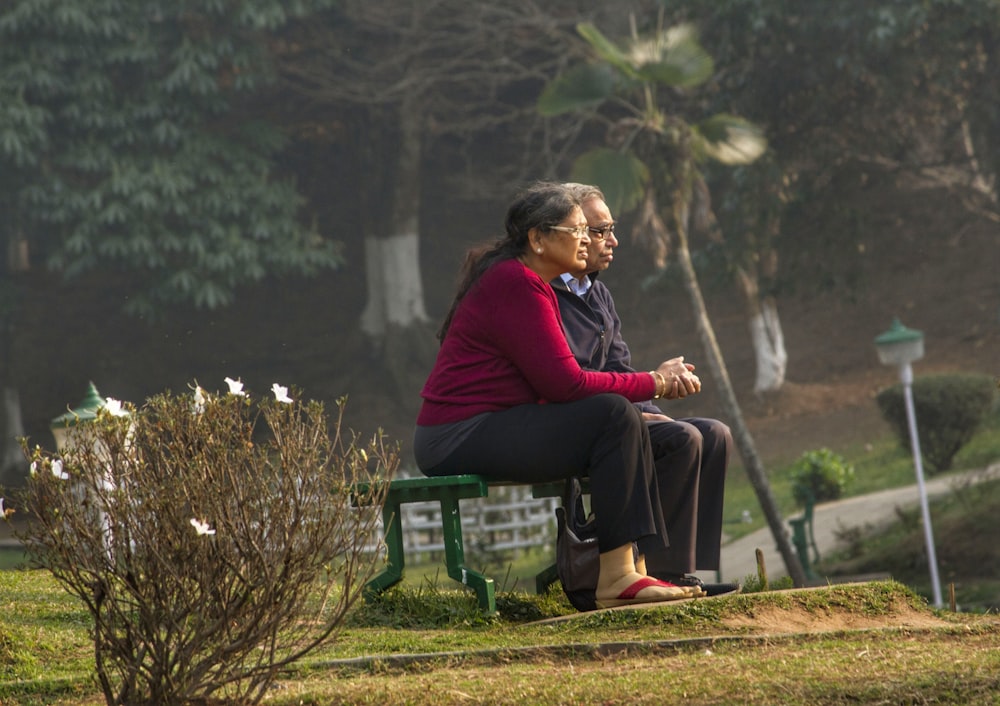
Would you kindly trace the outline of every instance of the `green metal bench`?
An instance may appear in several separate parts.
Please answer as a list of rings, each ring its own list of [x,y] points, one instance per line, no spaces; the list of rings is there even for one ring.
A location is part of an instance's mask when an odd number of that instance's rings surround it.
[[[490,487],[521,485],[517,483],[489,480],[480,475],[463,475],[431,477],[420,477],[392,480],[385,492],[385,500],[382,512],[387,558],[386,567],[365,585],[365,597],[372,598],[402,580],[405,563],[401,505],[409,503],[437,501],[440,505],[446,569],[449,577],[476,591],[480,608],[490,614],[496,611],[494,580],[466,566],[459,500],[488,497]],[[565,485],[562,480],[548,483],[532,484],[532,498],[562,497]],[[554,563],[536,576],[536,591],[543,593],[557,578]],[[362,502],[369,493],[370,485],[358,484],[355,502]]]

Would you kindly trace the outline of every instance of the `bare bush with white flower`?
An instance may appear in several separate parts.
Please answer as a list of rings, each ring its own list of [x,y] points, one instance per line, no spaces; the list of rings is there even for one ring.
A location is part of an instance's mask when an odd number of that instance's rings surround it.
[[[386,444],[380,432],[367,441],[341,433],[345,400],[340,400],[332,427],[321,403],[295,401],[284,386],[273,386],[274,397],[254,402],[239,380],[227,379],[229,393],[217,397],[196,386],[195,395],[158,394],[139,409],[110,401],[91,422],[73,427],[62,457],[24,443],[32,468],[22,508],[32,519],[22,536],[34,560],[84,603],[94,620],[96,674],[108,704],[257,703],[284,667],[331,638],[375,569],[378,557],[364,551],[379,534],[378,521],[383,497],[372,497],[356,508],[351,498],[355,482],[367,483],[371,493],[384,493],[385,484],[370,481],[391,478],[398,466],[398,451]]]

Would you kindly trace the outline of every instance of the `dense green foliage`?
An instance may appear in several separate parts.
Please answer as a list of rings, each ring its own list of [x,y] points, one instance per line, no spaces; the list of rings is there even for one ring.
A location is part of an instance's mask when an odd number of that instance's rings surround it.
[[[799,506],[804,506],[810,497],[815,503],[839,499],[848,485],[854,479],[854,468],[846,459],[827,448],[805,452],[792,466],[791,472],[793,495]]]
[[[259,280],[268,272],[312,272],[337,263],[336,248],[300,223],[302,202],[292,181],[275,177],[273,159],[284,138],[254,104],[270,78],[269,42],[274,32],[295,16],[315,11],[325,0],[210,2],[143,0],[15,0],[0,9],[0,209],[6,214],[0,232],[8,240],[25,240],[53,266],[71,276],[95,268],[129,271],[137,285],[127,304],[132,311],[145,314],[165,303],[183,301],[210,308],[229,304],[238,285]]]
[[[994,400],[994,381],[988,374],[946,374],[917,377],[913,382],[912,389],[914,408],[921,452],[930,473],[948,470],[959,450],[970,441],[990,410]],[[911,442],[902,384],[898,384],[879,392],[876,399],[882,414],[892,427],[901,446],[905,449],[910,449]]]

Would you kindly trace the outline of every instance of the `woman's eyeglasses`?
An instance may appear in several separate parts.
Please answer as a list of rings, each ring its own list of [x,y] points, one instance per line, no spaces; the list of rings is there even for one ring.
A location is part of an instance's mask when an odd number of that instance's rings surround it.
[[[577,239],[581,239],[585,236],[589,236],[591,230],[588,226],[572,227],[555,225],[557,226],[549,226],[548,229],[569,233],[573,235]]]

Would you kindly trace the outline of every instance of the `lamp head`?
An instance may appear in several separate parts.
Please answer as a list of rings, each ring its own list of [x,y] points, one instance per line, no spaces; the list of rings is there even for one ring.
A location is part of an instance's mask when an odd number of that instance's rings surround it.
[[[902,366],[922,358],[924,354],[924,340],[922,332],[905,327],[898,318],[894,318],[890,329],[876,337],[874,342],[877,350],[880,362],[886,365]]]
[[[85,397],[76,408],[71,409],[53,419],[50,425],[58,449],[61,453],[65,452],[66,443],[69,435],[69,430],[77,425],[87,423],[96,419],[98,410],[106,405],[105,401],[99,394],[94,383],[90,381]]]

